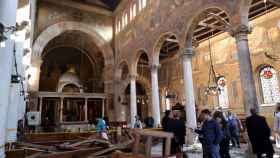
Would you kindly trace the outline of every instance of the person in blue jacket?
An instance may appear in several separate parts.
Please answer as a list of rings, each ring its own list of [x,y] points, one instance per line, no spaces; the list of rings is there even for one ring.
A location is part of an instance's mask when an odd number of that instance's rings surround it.
[[[203,123],[201,129],[196,129],[195,132],[198,133],[203,140],[204,145],[205,147],[203,153],[204,151],[204,157],[207,158],[221,158],[220,156],[219,149],[219,145],[223,137],[221,129],[218,123],[212,118],[211,111],[207,109],[203,110],[202,110],[200,114],[200,117]]]

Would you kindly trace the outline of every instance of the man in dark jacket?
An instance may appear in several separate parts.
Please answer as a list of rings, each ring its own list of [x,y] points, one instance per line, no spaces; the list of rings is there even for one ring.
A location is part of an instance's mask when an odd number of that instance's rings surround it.
[[[246,125],[249,138],[252,145],[253,151],[257,156],[257,158],[261,158],[263,154],[266,154],[266,157],[269,158],[273,158],[274,150],[271,141],[270,142],[271,131],[264,117],[258,115],[256,109],[251,109],[250,112],[251,112],[251,116],[247,118],[246,119]]]
[[[173,119],[173,115],[171,111],[169,110],[166,111],[161,123],[162,123],[162,128],[164,132],[170,132],[172,131],[168,131],[168,125],[167,127],[168,122],[172,122],[171,119]],[[164,138],[163,143],[162,148],[163,146],[162,151],[163,156],[165,152],[165,141],[166,141]]]
[[[149,116],[145,118],[144,121],[144,122],[146,126],[146,128],[153,128],[154,126],[154,120],[152,116]]]
[[[186,129],[185,122],[181,120],[179,114],[175,112],[173,112],[173,119],[169,119],[167,123],[167,127],[166,127],[168,132],[172,132],[174,134],[174,138],[172,139],[171,146],[171,154],[183,153],[182,152],[182,148],[185,143]]]
[[[220,158],[219,148],[219,144],[221,141],[223,137],[221,129],[218,123],[213,119],[211,115],[211,111],[207,109],[201,111],[200,118],[202,119],[203,123],[202,128],[200,129],[195,130],[195,132],[199,134],[204,141],[206,148],[203,149],[207,150],[202,152],[206,153],[204,155],[204,157],[211,158]]]

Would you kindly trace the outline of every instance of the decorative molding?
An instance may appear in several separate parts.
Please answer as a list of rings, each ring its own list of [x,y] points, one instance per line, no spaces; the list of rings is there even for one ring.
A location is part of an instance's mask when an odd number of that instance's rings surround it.
[[[152,72],[156,71],[156,73],[161,66],[160,64],[152,64],[150,67],[150,68]]]
[[[237,37],[241,35],[246,35],[246,36],[252,32],[252,27],[242,24],[236,27],[237,28],[232,28],[229,32],[230,35],[234,37]]]
[[[182,57],[192,58],[195,54],[195,52],[193,48],[183,48],[181,52]]]

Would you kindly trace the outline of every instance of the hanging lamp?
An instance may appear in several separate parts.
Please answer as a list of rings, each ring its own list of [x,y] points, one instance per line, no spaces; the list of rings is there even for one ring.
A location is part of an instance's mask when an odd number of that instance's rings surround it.
[[[216,73],[214,69],[212,54],[211,44],[210,37],[214,36],[213,35],[213,30],[212,32],[212,36],[209,36],[208,39],[209,54],[210,62],[209,72],[208,79],[208,83],[207,87],[205,91],[205,95],[210,96],[208,95],[213,96],[218,95],[220,92],[221,91],[217,83],[218,77],[217,78]]]

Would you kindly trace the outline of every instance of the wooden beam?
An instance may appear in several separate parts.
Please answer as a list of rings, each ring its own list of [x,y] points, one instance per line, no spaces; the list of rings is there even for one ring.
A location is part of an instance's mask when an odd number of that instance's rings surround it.
[[[198,25],[201,26],[208,28],[210,28],[216,30],[225,31],[229,31],[224,27],[226,26],[221,26],[210,24],[208,24],[200,22]]]
[[[280,0],[269,0],[270,2],[274,4],[278,7],[280,7]]]
[[[167,38],[166,41],[175,43],[179,43],[180,42],[176,39]]]
[[[113,14],[113,12],[106,9],[105,9],[92,5],[85,4],[78,2],[70,0],[45,0],[45,1],[56,5],[65,6],[70,8],[77,9],[79,10],[88,12],[93,13],[109,16],[112,16]]]

